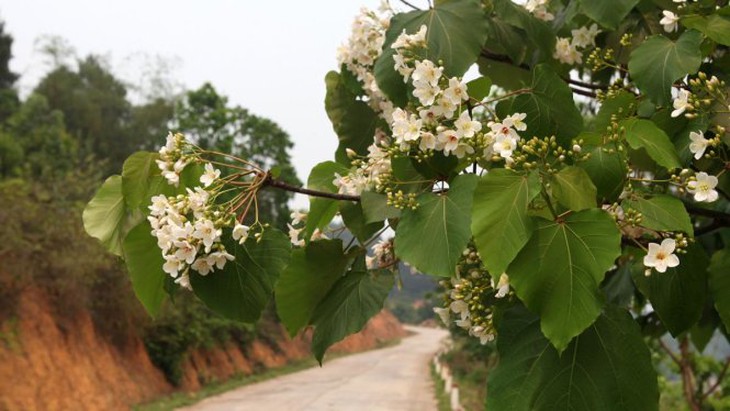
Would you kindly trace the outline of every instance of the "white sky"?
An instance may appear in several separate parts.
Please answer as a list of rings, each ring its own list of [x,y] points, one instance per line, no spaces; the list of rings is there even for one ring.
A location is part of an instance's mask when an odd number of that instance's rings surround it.
[[[231,102],[247,108],[253,113],[272,119],[291,135],[294,142],[293,161],[300,178],[305,181],[311,168],[319,162],[332,159],[338,142],[324,110],[324,77],[327,71],[336,69],[335,50],[348,36],[352,20],[362,6],[374,9],[380,4],[378,0],[263,1],[239,0],[176,1],[158,0],[93,1],[89,0],[0,0],[0,15],[6,24],[6,29],[14,38],[11,68],[22,75],[20,86],[24,93],[30,90],[47,68],[33,43],[42,35],[55,35],[65,38],[80,57],[91,53],[108,56],[113,69],[121,70],[129,57],[140,52],[178,60],[180,64],[171,75],[187,88],[196,88],[209,80],[220,93],[229,96]],[[426,5],[426,0],[413,0],[415,4]],[[402,8],[395,0],[392,5]]]

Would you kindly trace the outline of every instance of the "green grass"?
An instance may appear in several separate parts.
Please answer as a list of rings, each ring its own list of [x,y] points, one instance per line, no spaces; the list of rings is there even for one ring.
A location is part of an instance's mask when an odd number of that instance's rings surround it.
[[[309,357],[308,358],[295,361],[280,367],[270,369],[251,375],[237,375],[225,381],[209,383],[201,387],[201,389],[195,392],[177,392],[167,396],[145,403],[134,406],[134,411],[166,411],[194,404],[201,401],[206,398],[213,396],[247,385],[264,381],[288,374],[314,367],[318,365],[317,361],[313,358]],[[400,343],[400,339],[395,339],[389,341],[379,342],[374,348],[356,353],[334,353],[327,356],[327,361],[331,361],[337,358],[360,353],[394,346]]]
[[[430,366],[432,380],[434,384],[438,408],[438,411],[451,411],[450,403],[450,399],[449,395],[445,391],[444,384],[437,372],[436,371],[435,366],[432,362]]]

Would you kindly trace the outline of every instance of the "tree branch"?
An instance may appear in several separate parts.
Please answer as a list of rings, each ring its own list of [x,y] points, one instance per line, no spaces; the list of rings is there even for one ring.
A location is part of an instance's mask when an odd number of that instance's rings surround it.
[[[597,97],[594,91],[584,90],[571,86],[576,86],[594,90],[599,89],[607,89],[607,86],[596,84],[588,83],[566,77],[561,77],[561,79],[567,83],[573,93],[592,98]],[[488,59],[497,61],[512,65],[523,70],[531,70],[530,66],[523,64],[516,64],[510,57],[503,55],[493,53],[485,49],[482,49],[481,56]]]
[[[333,193],[309,189],[292,185],[283,181],[278,180],[268,173],[263,186],[268,186],[278,188],[283,190],[307,195],[317,197],[348,201],[360,201],[360,196]]]
[[[412,4],[406,0],[400,0],[400,2],[408,6],[414,10],[421,10],[421,9]]]
[[[700,399],[703,400],[706,398],[714,391],[719,387],[727,373],[728,369],[730,365],[730,357],[728,357],[725,362],[724,366],[713,385],[709,387],[707,391],[701,395]]]

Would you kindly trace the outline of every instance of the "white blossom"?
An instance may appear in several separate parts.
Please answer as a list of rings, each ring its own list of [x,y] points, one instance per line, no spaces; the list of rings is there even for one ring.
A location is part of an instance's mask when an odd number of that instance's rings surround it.
[[[572,44],[568,38],[558,38],[556,42],[555,50],[553,54],[553,57],[563,63],[571,65],[580,64],[582,63],[582,54],[579,52],[574,44]]]
[[[437,140],[435,136],[430,132],[422,132],[419,144],[419,149],[422,151],[431,150],[436,149],[437,144]]]
[[[240,244],[244,244],[247,239],[249,234],[250,228],[249,226],[238,223],[234,227],[232,231],[232,238]]]
[[[200,180],[204,187],[209,187],[214,181],[220,177],[222,171],[215,169],[211,163],[206,163],[204,167],[204,173],[201,175]]]
[[[694,195],[694,200],[698,202],[715,202],[718,198],[718,192],[714,189],[718,183],[717,176],[709,175],[705,172],[700,172],[695,175],[696,180],[688,182],[687,187],[688,192]]]
[[[679,258],[674,253],[676,247],[676,243],[674,239],[664,239],[661,244],[653,243],[649,243],[647,255],[644,257],[643,262],[646,267],[653,268],[662,273],[666,272],[667,268],[675,267],[679,265]]]
[[[662,11],[663,16],[659,23],[663,26],[664,30],[669,33],[676,31],[678,28],[679,16],[672,12],[667,10]]]
[[[468,100],[469,97],[467,93],[467,84],[454,77],[449,79],[449,86],[443,92],[444,98],[448,99],[452,104],[457,105],[464,101]]]
[[[225,251],[218,251],[210,254],[207,258],[208,262],[213,265],[218,269],[223,269],[225,265],[228,261],[232,261],[235,259],[234,256]]]
[[[689,135],[691,141],[689,147],[690,152],[694,154],[694,158],[698,160],[703,156],[706,150],[709,145],[710,141],[705,138],[703,133],[700,131],[698,132],[690,132]]]
[[[595,37],[602,31],[598,29],[598,26],[594,23],[589,28],[584,26],[576,30],[571,30],[572,38],[572,43],[575,47],[579,47],[584,48],[590,46],[595,47]]]
[[[292,219],[291,224],[295,226],[299,224],[300,223],[305,222],[307,217],[307,213],[296,210],[295,210],[291,212],[290,217]]]
[[[434,313],[436,313],[444,324],[448,326],[449,325],[450,315],[450,311],[448,308],[438,307],[434,307],[433,309]]]
[[[198,258],[191,264],[191,268],[193,269],[203,276],[207,275],[214,270],[214,265],[212,261],[208,258]]]
[[[411,76],[416,87],[420,84],[426,84],[432,87],[437,87],[443,71],[443,67],[437,67],[434,63],[429,60],[423,60],[419,61],[416,61],[414,70]]]
[[[492,287],[496,289],[497,291],[495,295],[496,298],[502,298],[508,294],[510,287],[509,280],[509,276],[505,273],[500,275],[498,283],[494,286],[494,281],[492,278]]]
[[[674,118],[679,116],[683,113],[688,109],[692,107],[688,100],[691,94],[688,90],[684,89],[680,89],[678,93],[678,97],[673,101],[673,107],[674,109],[670,116]]]
[[[300,239],[299,236],[301,231],[303,231],[303,228],[298,229],[293,227],[292,225],[288,224],[289,232],[288,232],[290,239],[291,243],[296,246],[300,246],[301,247],[305,245],[305,243],[304,239]]]
[[[475,133],[480,131],[483,125],[478,121],[473,121],[469,115],[468,111],[464,111],[454,123],[457,129],[457,134],[461,137],[472,138],[475,134]]]
[[[459,137],[458,133],[452,130],[444,130],[443,132],[439,133],[438,138],[440,144],[442,145],[444,154],[448,155],[458,147],[459,143]]]

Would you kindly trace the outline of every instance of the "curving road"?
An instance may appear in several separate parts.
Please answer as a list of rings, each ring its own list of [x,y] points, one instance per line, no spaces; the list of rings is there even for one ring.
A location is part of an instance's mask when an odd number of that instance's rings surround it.
[[[447,334],[446,330],[415,327],[407,327],[414,335],[403,339],[401,343],[395,346],[340,358],[324,363],[324,368],[317,367],[237,389],[205,400],[193,406],[181,409],[188,411],[388,411],[437,411],[428,363]]]

